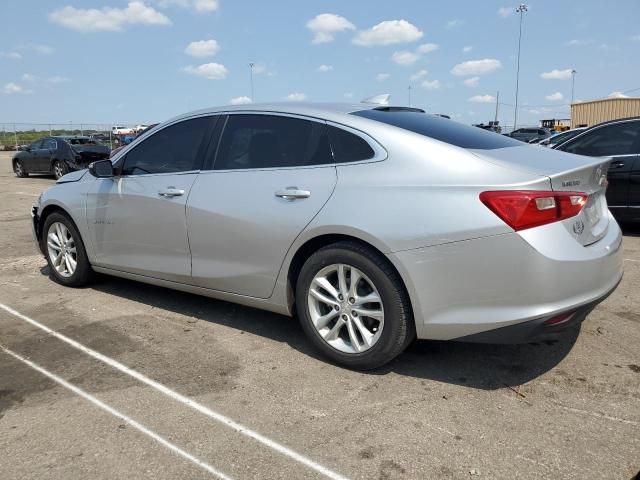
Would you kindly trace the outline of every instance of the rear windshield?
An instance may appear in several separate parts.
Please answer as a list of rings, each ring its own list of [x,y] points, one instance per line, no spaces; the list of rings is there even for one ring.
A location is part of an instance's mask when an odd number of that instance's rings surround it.
[[[420,112],[404,111],[384,111],[372,109],[353,112],[352,114],[384,123],[420,134],[458,147],[472,149],[493,149],[517,146],[522,146],[522,142],[508,137],[437,116]]]
[[[96,144],[95,140],[86,138],[70,138],[72,139],[67,139],[67,142],[73,145],[83,145],[87,144],[94,145]]]

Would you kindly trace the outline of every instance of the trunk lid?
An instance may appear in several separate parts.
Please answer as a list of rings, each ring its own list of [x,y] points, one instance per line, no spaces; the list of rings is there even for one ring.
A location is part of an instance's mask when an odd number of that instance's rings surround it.
[[[71,147],[74,152],[80,156],[83,163],[90,163],[97,160],[105,159],[109,158],[110,152],[109,147],[103,145],[95,144],[82,144],[78,145],[72,145]]]
[[[607,234],[609,219],[608,208],[605,196],[607,183],[607,173],[611,159],[604,157],[587,157],[534,146],[525,145],[521,146],[490,150],[476,150],[472,152],[492,163],[496,163],[505,167],[547,176],[550,182],[550,186],[553,191],[569,191],[582,192],[588,194],[588,199],[580,214],[562,221],[566,229],[581,245],[586,246],[596,242]]]

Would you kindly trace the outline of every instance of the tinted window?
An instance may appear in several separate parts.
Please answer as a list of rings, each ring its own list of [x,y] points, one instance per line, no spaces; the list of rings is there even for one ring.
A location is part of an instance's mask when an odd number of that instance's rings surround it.
[[[35,150],[33,149],[38,149],[42,148],[42,144],[43,140],[38,140],[30,144],[30,149]]]
[[[211,117],[201,117],[196,119],[186,120],[163,129],[150,136],[126,155],[122,175],[137,175],[153,173],[169,173],[200,169],[200,159],[198,154],[205,134],[211,121]]]
[[[473,149],[492,149],[523,145],[519,141],[491,132],[425,113],[406,111],[382,111],[373,109],[355,112],[351,114],[381,122],[401,128],[459,147]]]
[[[56,140],[48,138],[50,139],[47,139],[43,140],[42,149],[49,149],[53,150],[57,148]]]
[[[350,162],[371,159],[375,153],[371,146],[362,138],[352,133],[336,127],[328,126],[328,131],[335,162],[341,163],[344,162]]]
[[[591,156],[608,156],[632,154],[636,154],[640,153],[640,121],[635,122],[627,122],[610,125],[594,129],[560,146],[559,149],[570,153]]]
[[[237,114],[229,116],[219,146],[214,168],[218,170],[231,169],[307,166],[333,163],[325,124],[283,116]]]

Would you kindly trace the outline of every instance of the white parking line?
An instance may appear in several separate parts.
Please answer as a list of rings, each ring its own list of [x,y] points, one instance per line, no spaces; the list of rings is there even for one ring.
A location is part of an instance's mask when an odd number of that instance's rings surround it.
[[[180,448],[138,422],[101,401],[85,391],[61,378],[49,371],[0,344],[0,349],[7,354],[20,361],[67,389],[121,420],[180,456],[222,480],[231,480],[231,478],[210,465],[185,451]]]
[[[0,308],[12,315],[38,328],[94,358],[126,374],[168,396],[174,400],[183,404],[233,429],[239,433],[255,440],[265,446],[333,480],[347,480],[347,478],[275,441],[270,439],[215,411],[169,388],[113,359],[87,347],[74,340],[59,333],[4,304],[0,303]]]
[[[625,258],[624,261],[636,262],[640,262],[640,260],[632,259]]]

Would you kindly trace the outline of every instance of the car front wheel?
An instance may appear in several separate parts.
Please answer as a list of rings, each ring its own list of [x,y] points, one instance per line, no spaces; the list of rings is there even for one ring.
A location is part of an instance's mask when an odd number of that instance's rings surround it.
[[[17,177],[22,178],[28,177],[28,173],[25,169],[21,161],[17,159],[14,163],[13,168],[14,166],[14,172]]]
[[[376,368],[388,362],[401,353],[414,337],[415,333],[409,300],[399,276],[386,259],[372,249],[354,242],[346,241],[327,246],[314,253],[304,264],[297,281],[296,302],[298,315],[307,336],[319,350],[334,361],[346,367],[365,370]]]
[[[44,234],[43,238],[45,255],[53,278],[58,282],[66,286],[75,287],[83,286],[90,282],[93,272],[88,260],[82,240],[78,231],[71,219],[62,213],[55,212],[46,217],[43,230]]]

